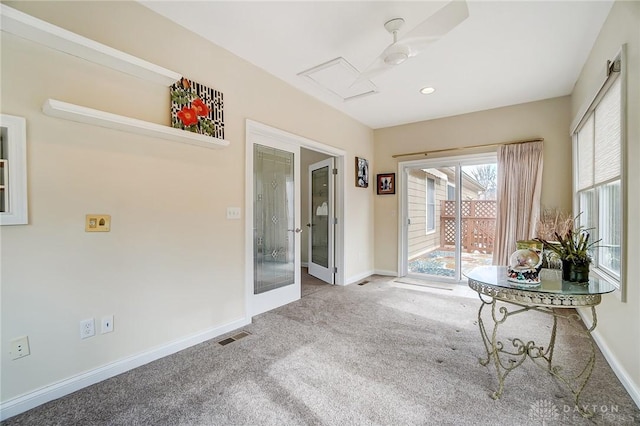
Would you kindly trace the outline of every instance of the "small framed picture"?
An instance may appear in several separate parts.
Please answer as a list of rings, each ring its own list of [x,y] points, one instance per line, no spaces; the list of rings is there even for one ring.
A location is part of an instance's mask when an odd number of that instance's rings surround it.
[[[365,158],[357,157],[355,159],[355,181],[356,187],[368,188],[369,176],[369,169],[368,162]]]
[[[383,174],[377,174],[377,194],[381,195],[384,194],[395,194],[395,173],[387,173]]]

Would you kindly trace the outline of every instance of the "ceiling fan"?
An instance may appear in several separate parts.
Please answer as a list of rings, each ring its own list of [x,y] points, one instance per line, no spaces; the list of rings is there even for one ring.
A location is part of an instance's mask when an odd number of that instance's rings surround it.
[[[356,83],[373,77],[396,66],[417,55],[429,45],[439,39],[461,23],[469,16],[467,4],[463,1],[454,0],[429,17],[404,36],[398,39],[398,33],[406,21],[402,18],[395,18],[388,21],[384,24],[385,29],[393,36],[393,43],[386,47],[376,60],[361,73],[357,79]]]

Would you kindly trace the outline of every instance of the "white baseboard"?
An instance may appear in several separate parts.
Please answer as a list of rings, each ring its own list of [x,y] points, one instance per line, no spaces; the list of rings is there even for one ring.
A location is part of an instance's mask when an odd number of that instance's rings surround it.
[[[251,318],[242,318],[220,326],[215,327],[150,350],[114,362],[46,386],[0,403],[0,420],[4,420],[38,406],[104,380],[154,361],[239,328],[251,323]]]
[[[610,366],[629,394],[639,408],[640,408],[640,383],[635,383],[631,376],[628,373],[622,366],[601,335],[596,328],[591,334],[594,340]],[[577,309],[578,312],[587,328],[591,327],[593,323],[589,315],[586,315],[581,309]]]
[[[370,270],[347,278],[345,285],[353,284],[362,280],[369,277],[374,274],[374,271]]]
[[[305,267],[308,268],[308,264],[309,266],[308,262],[301,262],[301,267]]]
[[[377,275],[388,276],[397,277],[398,275],[397,271],[387,270],[376,270],[373,272]]]

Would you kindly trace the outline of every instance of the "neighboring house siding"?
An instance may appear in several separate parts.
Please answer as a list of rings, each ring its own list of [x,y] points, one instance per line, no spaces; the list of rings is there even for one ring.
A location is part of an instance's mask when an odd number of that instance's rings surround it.
[[[440,246],[440,222],[441,200],[446,199],[447,181],[426,173],[422,169],[409,170],[407,187],[408,191],[408,214],[411,221],[408,231],[408,258],[412,259],[419,256]],[[426,226],[426,185],[427,178],[433,178],[435,182],[435,230],[427,233]]]
[[[478,193],[475,191],[470,189],[463,186],[462,196],[462,200],[473,200],[478,199]]]
[[[410,260],[441,247],[441,230],[442,224],[441,217],[443,201],[447,199],[448,180],[431,174],[420,169],[409,170],[407,183],[408,195],[408,213],[411,223],[408,229],[408,256]],[[427,210],[426,203],[427,181],[428,177],[434,179],[435,195],[435,229],[428,232],[426,218]],[[463,185],[462,192],[462,200],[473,200],[478,199],[478,191]],[[446,170],[441,169],[444,173]]]

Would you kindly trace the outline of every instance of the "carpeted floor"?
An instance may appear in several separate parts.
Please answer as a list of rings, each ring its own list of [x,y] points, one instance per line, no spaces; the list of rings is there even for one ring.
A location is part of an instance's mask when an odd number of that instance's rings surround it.
[[[584,392],[582,402],[595,408],[595,418],[587,421],[574,412],[570,394],[547,373],[528,360],[508,377],[503,397],[495,401],[488,396],[497,384],[494,370],[479,364],[477,359],[485,353],[477,327],[478,299],[455,296],[452,292],[436,289],[418,291],[404,285],[400,287],[389,278],[372,277],[366,285],[334,286],[316,286],[299,301],[256,317],[251,325],[244,328],[250,335],[225,346],[209,341],[95,385],[12,418],[3,424],[10,425],[409,425],[640,424],[640,413],[599,352],[592,378]],[[584,355],[585,339],[561,323],[556,358],[573,368]],[[550,331],[550,317],[534,313],[526,313],[503,328],[505,333],[528,334],[535,339]]]

